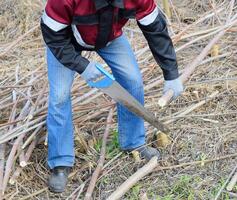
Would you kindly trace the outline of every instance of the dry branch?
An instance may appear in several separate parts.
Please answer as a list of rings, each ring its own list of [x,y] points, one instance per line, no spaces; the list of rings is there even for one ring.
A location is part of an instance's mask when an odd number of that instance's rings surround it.
[[[231,178],[235,172],[237,168],[237,165],[231,172],[228,177],[227,179],[221,187],[215,197],[214,200],[218,200],[221,194],[228,183]]]
[[[235,172],[235,173],[228,184],[226,188],[228,192],[229,191],[232,191],[233,187],[236,185],[237,181],[237,172]]]
[[[5,155],[5,149],[6,145],[5,144],[1,144],[0,147],[0,200],[4,199],[3,198],[3,190],[4,192],[3,187],[3,181],[4,171]]]
[[[40,27],[38,26],[40,25],[37,25],[35,26],[21,36],[10,44],[5,50],[4,52],[0,53],[0,57],[5,56],[3,55],[7,55],[5,54],[9,52],[8,51],[15,47],[17,44],[20,44],[18,43],[28,35],[33,32]]]
[[[33,140],[31,144],[29,146],[26,152],[25,157],[25,159],[26,165],[29,160],[31,155],[32,154],[35,147],[37,143],[36,139],[34,140]],[[12,176],[9,181],[9,183],[13,185],[15,182],[15,181],[20,174],[23,169],[24,166],[19,166],[14,172]]]
[[[183,117],[189,113],[203,105],[211,100],[216,97],[219,93],[220,92],[216,91],[214,92],[209,96],[205,99],[193,105],[189,106],[189,107],[184,109],[184,110],[179,112],[179,113],[174,114],[174,119],[169,120],[164,122],[164,124],[168,124],[173,122],[173,120],[174,122],[176,118]]]
[[[169,4],[169,0],[163,0],[163,4],[165,13],[169,19],[170,17],[171,19],[171,12]]]
[[[157,166],[158,162],[157,157],[153,157],[148,163],[141,168],[135,173],[131,176],[121,185],[106,199],[109,200],[115,200],[119,199],[132,187],[141,179],[145,176],[152,172],[155,167]]]
[[[236,137],[236,86],[235,81],[237,76],[236,65],[236,24],[232,24],[237,20],[235,0],[218,2],[210,1],[189,1],[195,8],[187,9],[179,5],[174,1],[169,0],[173,15],[172,20],[168,20],[169,29],[172,33],[172,38],[176,47],[178,59],[181,66],[197,65],[199,69],[195,71],[194,79],[188,86],[187,91],[184,95],[168,108],[160,110],[157,105],[162,89],[163,76],[153,59],[148,46],[145,42],[141,32],[133,23],[124,29],[132,45],[141,70],[145,85],[145,105],[164,121],[168,123],[175,121],[172,126],[174,138],[183,138],[174,142],[171,150],[176,152],[176,145],[181,146],[186,139],[192,143],[192,137],[197,137],[195,146],[202,149],[205,153],[213,153],[217,158],[223,147],[229,152],[234,152],[231,146]],[[16,161],[20,160],[24,164],[28,164],[39,137],[41,142],[45,137],[45,122],[48,106],[47,102],[48,88],[42,91],[43,85],[47,83],[47,78],[43,43],[40,40],[40,35],[38,21],[42,3],[38,0],[33,3],[29,0],[24,1],[24,6],[21,1],[5,0],[0,3],[0,13],[5,13],[7,17],[0,15],[0,58],[0,76],[0,147],[5,146],[5,158],[0,154],[0,191],[3,183],[3,175],[5,179],[5,185],[10,176],[9,186],[6,190],[3,198],[8,199],[37,198],[34,196],[39,195],[39,199],[55,198],[47,192],[47,188],[40,189],[43,183],[35,178],[33,184],[23,176],[19,176],[23,169]],[[103,133],[108,111],[116,104],[96,89],[89,89],[84,81],[77,77],[71,92],[72,96],[73,120],[79,133],[83,132],[87,138],[96,137]],[[105,164],[102,170],[104,171],[100,178],[121,170],[124,174],[127,169],[120,170],[121,163],[126,156],[120,153]],[[222,39],[218,39],[219,55],[214,57],[208,57],[210,52],[203,54],[202,50],[207,44],[207,39],[223,32],[226,31]],[[156,168],[155,171],[181,168],[207,163],[203,161],[191,162],[189,158],[182,150],[174,158],[188,159],[185,164]],[[38,170],[42,167],[40,163],[45,161],[45,151],[35,151],[33,158],[40,162],[27,167],[27,170],[33,168]],[[89,151],[81,155],[86,160],[88,156],[93,157],[92,163],[96,165],[97,153]],[[81,198],[80,192],[85,192],[84,185],[88,182],[84,182],[72,196],[74,198]],[[217,90],[219,91],[218,100],[206,103],[210,100],[207,96]],[[83,169],[87,172],[77,175],[85,180],[89,180],[90,174],[88,165]],[[18,12],[18,8],[25,9],[20,15],[12,13],[11,3],[15,4],[14,11]],[[217,140],[217,144],[212,144],[212,140],[202,141],[207,138],[199,138],[200,134]],[[97,181],[98,185],[95,198],[100,198],[100,187],[104,185]],[[23,137],[16,148],[12,153],[13,147],[19,137]],[[189,59],[199,54],[199,60],[191,63]],[[186,66],[184,71],[179,73],[189,76],[194,72],[187,73],[186,69],[191,70]],[[96,61],[98,56],[91,54],[85,56]],[[6,26],[2,26],[3,19],[10,19]],[[154,133],[153,128],[147,125],[148,133]],[[35,170],[30,171],[25,175],[34,176]],[[116,124],[111,122],[110,127],[115,128]],[[191,119],[188,124],[183,122],[187,119]],[[213,170],[219,170],[218,166],[214,166]],[[211,185],[207,185],[206,190],[211,189]],[[194,114],[186,115],[194,110]],[[17,177],[21,185],[19,189]],[[24,13],[28,16],[21,18]],[[76,150],[81,148],[76,145]],[[206,57],[206,61],[200,57]],[[200,107],[205,103],[205,107]],[[172,158],[172,154],[167,156]],[[191,12],[192,17],[188,16]],[[234,161],[230,163],[235,165]],[[8,166],[6,170],[6,161]],[[184,130],[185,134],[181,135]]]
[[[106,147],[107,140],[109,133],[110,127],[111,121],[112,123],[113,110],[115,109],[111,108],[108,115],[107,120],[107,125],[104,132],[102,145],[101,150],[100,157],[96,168],[91,178],[87,191],[85,195],[85,200],[90,200],[92,199],[92,195],[94,188],[96,184],[97,179],[102,170],[104,163],[105,159]]]
[[[119,199],[132,187],[141,179],[148,174],[152,172],[158,171],[169,170],[184,167],[196,165],[199,165],[203,163],[208,163],[221,160],[230,158],[235,157],[237,157],[237,152],[236,154],[232,154],[216,158],[207,160],[197,161],[171,166],[166,167],[162,167],[158,166],[158,161],[156,157],[152,158],[148,163],[141,168],[135,173],[131,176],[113,192],[107,199],[108,200],[114,200]],[[232,170],[231,176],[232,176],[234,172]]]
[[[225,29],[218,33],[208,44],[202,51],[191,63],[187,65],[184,71],[180,77],[182,82],[185,83],[189,78],[196,68],[202,61],[210,51],[213,46],[214,45],[222,38],[227,31],[229,29],[234,25],[237,23],[237,20],[235,20],[229,24],[228,25]],[[164,107],[171,99],[173,95],[173,91],[172,90],[168,90],[159,100],[159,106]]]

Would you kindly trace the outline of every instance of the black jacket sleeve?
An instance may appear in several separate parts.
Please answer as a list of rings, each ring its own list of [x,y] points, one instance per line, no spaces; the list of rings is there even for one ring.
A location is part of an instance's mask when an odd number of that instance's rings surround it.
[[[58,31],[55,31],[51,29],[45,24],[44,25],[43,20],[41,20],[41,29],[44,41],[54,55],[58,60],[61,63],[66,67],[67,67],[72,70],[76,71],[81,74],[85,69],[88,66],[89,62],[87,59],[81,56],[81,52],[77,51],[74,46],[72,42],[72,40],[73,34],[70,26]]]
[[[147,25],[143,25],[138,22],[138,25],[142,31],[147,41],[153,55],[156,61],[160,66],[162,69],[165,81],[166,80],[173,80],[177,78],[179,76],[175,50],[171,39],[168,33],[167,26],[165,19],[162,13],[161,14],[160,10],[156,18],[151,24]]]

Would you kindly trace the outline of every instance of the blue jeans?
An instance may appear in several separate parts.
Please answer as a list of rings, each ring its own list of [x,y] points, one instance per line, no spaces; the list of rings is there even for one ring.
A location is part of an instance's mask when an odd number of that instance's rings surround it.
[[[70,90],[75,76],[75,72],[63,66],[47,48],[48,77],[50,90],[49,95],[49,102],[47,119],[48,139],[48,164],[51,169],[57,166],[73,166],[74,162],[74,150],[73,133],[72,114]],[[144,94],[142,77],[132,49],[125,36],[123,35],[113,41],[110,45],[97,51],[97,52],[108,65],[111,69],[115,79],[141,103],[144,104]],[[118,125],[119,139],[119,143],[122,150],[130,150],[145,144],[145,138],[144,121],[126,109],[123,105],[117,104]]]

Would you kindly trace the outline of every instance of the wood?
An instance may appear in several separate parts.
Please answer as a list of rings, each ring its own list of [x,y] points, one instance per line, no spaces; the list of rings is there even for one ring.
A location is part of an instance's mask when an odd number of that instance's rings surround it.
[[[212,162],[213,162],[226,159],[237,157],[237,153],[233,154],[231,154],[223,156],[218,157],[216,158],[204,160],[198,161],[189,162],[180,164],[178,165],[174,165],[165,167],[157,166],[158,167],[154,170],[157,171],[168,170],[175,169],[183,167],[193,166],[196,165],[200,165],[204,163],[205,164]]]
[[[3,198],[3,178],[4,174],[5,158],[5,149],[6,145],[4,144],[0,144],[0,200],[4,199]]]
[[[170,166],[164,167],[159,166],[156,157],[152,158],[146,165],[141,168],[135,173],[131,176],[121,185],[106,199],[109,200],[114,200],[119,199],[132,187],[142,178],[153,171],[154,172],[160,171],[167,170],[175,169],[185,167],[204,164],[212,162],[230,158],[237,157],[237,153],[233,154],[231,154],[215,158],[211,159],[204,160],[200,161],[196,161],[192,162],[184,163],[177,165]],[[235,169],[231,172],[231,176],[232,176],[235,170]]]
[[[218,96],[217,95],[220,93],[217,91],[214,92],[209,96],[205,99],[195,104],[191,105],[187,108],[186,108],[182,111],[181,111],[173,116],[175,116],[175,118],[173,119],[171,119],[164,122],[164,124],[169,124],[176,120],[176,118],[182,117],[186,115],[196,109],[205,104],[214,98]]]
[[[214,199],[214,200],[218,200],[221,194],[229,181],[235,172],[237,168],[237,165],[231,172],[226,180],[219,190]]]
[[[12,42],[5,50],[4,52],[0,53],[0,57],[5,56],[3,55],[7,55],[5,54],[9,52],[8,51],[15,47],[18,43],[19,44],[20,41],[24,39],[27,35],[33,32],[40,27],[38,26],[40,25],[37,25],[35,26],[21,36],[17,39]]]
[[[228,29],[229,29],[234,25],[237,23],[237,20],[235,20],[227,26],[226,29],[223,30],[216,35],[208,44],[196,58],[190,63],[186,66],[184,71],[180,77],[181,81],[184,83],[187,81],[196,68],[202,61],[210,51],[213,46],[214,45],[224,36]],[[158,103],[160,107],[162,107],[166,106],[171,99],[173,95],[173,91],[171,90],[169,90],[160,98]]]
[[[6,164],[5,163],[5,152],[6,144],[2,144],[0,145],[5,148],[1,150],[3,150],[2,153],[3,154],[2,157],[3,158],[0,168],[1,166],[2,170],[0,177],[1,181],[0,183],[1,191],[1,195],[4,195],[4,191],[5,192],[8,180],[8,179],[10,175],[11,170],[14,157],[15,154],[17,150],[17,149],[16,145],[14,150],[14,143],[12,149],[7,159]],[[13,92],[12,95],[12,100],[16,102],[13,105],[13,106],[8,122],[14,119],[15,119],[16,113],[16,109],[19,98],[16,98],[16,96]],[[10,131],[13,129],[13,125],[10,125],[8,131]]]
[[[170,17],[171,19],[171,12],[169,4],[169,0],[163,0],[163,4],[165,13],[169,19]]]
[[[114,110],[115,109],[111,108],[108,115],[107,120],[107,125],[104,132],[102,145],[101,149],[100,156],[97,166],[92,176],[84,199],[87,200],[91,200],[92,198],[92,194],[96,184],[96,182],[102,170],[104,163],[105,159],[106,147],[107,140],[109,133],[110,127],[112,120],[112,118]]]
[[[152,172],[155,167],[157,167],[158,161],[157,157],[153,157],[148,163],[141,168],[135,173],[131,176],[121,185],[106,199],[109,200],[115,200],[119,199],[132,187],[140,180],[145,176]]]
[[[228,184],[226,188],[227,191],[232,191],[237,182],[237,172],[235,172],[235,173]]]
[[[212,48],[211,55],[213,57],[215,57],[219,55],[219,45],[215,44]]]
[[[235,66],[236,42],[235,35],[237,31],[236,25],[228,28],[237,18],[235,0],[218,2],[210,1],[205,5],[199,2],[189,2],[196,6],[195,11],[203,10],[197,15],[189,17],[189,12],[184,14],[186,8],[173,4],[171,0],[161,0],[167,4],[172,13],[172,21],[167,15],[167,21],[172,39],[175,45],[180,65],[191,63],[189,59],[201,53],[206,44],[221,31],[228,29],[224,37],[215,44],[208,53],[205,60],[199,61],[198,66],[206,64],[198,69],[192,82],[187,85],[191,92],[184,93],[184,98],[177,100],[167,111],[158,109],[157,105],[158,99],[161,94],[163,79],[161,71],[154,60],[151,52],[139,29],[133,26],[126,28],[126,34],[132,45],[144,80],[145,97],[146,107],[153,111],[156,117],[162,116],[162,122],[172,123],[171,127],[175,132],[175,138],[173,144],[179,144],[178,138],[182,135],[177,130],[186,128],[189,136],[189,128],[199,135],[215,134],[215,128],[223,124],[222,128],[226,130],[223,134],[216,134],[218,142],[213,149],[214,156],[219,154],[218,148],[224,141],[228,142],[235,138],[236,129],[233,117],[237,111],[231,109],[236,109],[236,83],[236,70]],[[40,95],[43,85],[47,83],[47,78],[44,55],[44,47],[38,24],[28,19],[27,11],[26,20],[22,19],[17,20],[17,27],[13,19],[7,27],[3,26],[0,45],[1,66],[0,71],[0,110],[2,118],[0,120],[0,139],[1,147],[5,145],[5,153],[0,160],[0,189],[5,175],[10,174],[10,183],[14,183],[24,168],[18,165],[18,159],[23,166],[28,163],[39,137],[45,139],[45,122],[48,106],[47,102],[48,88]],[[111,99],[96,89],[88,88],[85,82],[76,76],[71,93],[73,112],[73,121],[77,126],[78,132],[88,130],[89,134],[93,139],[104,130],[108,113],[112,106]],[[27,187],[32,185],[22,178],[21,189],[25,189],[26,195],[18,190],[18,183],[6,190],[4,199],[17,199],[29,194],[28,198],[36,198],[37,191],[31,196]],[[103,168],[99,180],[115,170],[123,161],[118,160],[124,154],[120,153],[106,163]],[[188,156],[188,161],[179,165],[163,167],[156,167],[154,171],[178,169],[200,166],[208,162],[191,162]],[[32,11],[32,6],[37,4],[38,8],[34,15],[29,15],[37,18],[43,7],[39,6],[38,2],[26,4],[28,9]],[[218,88],[218,101],[209,102],[209,96]],[[74,194],[72,199],[81,198],[80,191],[85,195],[85,189],[81,186]],[[14,154],[10,154],[15,147],[13,145],[20,136],[24,135]],[[88,59],[99,61],[97,55],[92,54],[93,58],[86,55]],[[149,134],[155,132],[149,125],[145,124]],[[92,174],[85,173],[85,178],[90,180]],[[219,46],[219,52],[215,53],[215,45]],[[91,163],[96,166],[95,155]],[[6,16],[6,20],[12,13],[11,9]],[[22,8],[16,0],[16,8]],[[116,128],[115,121],[109,126]],[[176,145],[171,146],[171,153],[176,146]],[[185,124],[186,118],[191,124]],[[101,186],[97,178],[96,185]],[[88,166],[83,169],[89,172]],[[133,152],[138,161],[137,153]],[[225,112],[220,108],[225,108],[227,106]],[[93,155],[98,153],[89,151]],[[84,182],[84,186],[88,187],[88,184]],[[232,104],[225,104],[227,102],[233,102]],[[173,123],[176,119],[178,123]],[[8,167],[6,171],[6,161]],[[208,140],[205,145],[209,144]],[[223,190],[220,192],[228,192]],[[187,114],[196,111],[192,114]]]
[[[26,165],[29,160],[31,155],[32,154],[35,147],[37,143],[37,140],[35,140],[37,139],[33,140],[31,144],[29,146],[26,152],[25,157],[25,159]],[[22,167],[17,167],[17,168],[14,172],[12,176],[9,181],[9,182],[11,185],[15,184],[15,182],[17,178],[18,177],[25,166],[20,166]]]
[[[7,186],[8,180],[10,176],[11,170],[12,172],[12,167],[14,163],[14,158],[18,148],[19,144],[22,139],[21,135],[20,137],[17,138],[14,143],[10,153],[6,162],[4,179],[3,180],[3,192],[4,192]]]

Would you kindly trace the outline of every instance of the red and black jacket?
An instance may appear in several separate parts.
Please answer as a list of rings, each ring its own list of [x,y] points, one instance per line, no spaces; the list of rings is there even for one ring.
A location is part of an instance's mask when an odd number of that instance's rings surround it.
[[[87,59],[81,56],[81,51],[86,50],[96,50],[104,47],[109,44],[112,40],[118,37],[122,34],[122,28],[130,18],[135,18],[147,41],[154,57],[157,62],[162,68],[165,80],[172,80],[178,77],[178,71],[175,51],[171,40],[168,34],[166,22],[164,17],[155,4],[154,0],[48,0],[46,7],[41,20],[41,27],[44,40],[47,45],[58,60],[65,66],[80,73],[83,72],[89,63]]]

